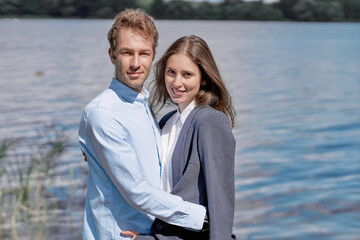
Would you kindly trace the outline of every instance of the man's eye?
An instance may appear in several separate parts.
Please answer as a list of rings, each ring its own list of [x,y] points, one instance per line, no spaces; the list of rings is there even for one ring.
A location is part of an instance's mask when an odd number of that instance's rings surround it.
[[[170,74],[174,74],[175,73],[172,69],[168,69],[167,73],[168,72]]]

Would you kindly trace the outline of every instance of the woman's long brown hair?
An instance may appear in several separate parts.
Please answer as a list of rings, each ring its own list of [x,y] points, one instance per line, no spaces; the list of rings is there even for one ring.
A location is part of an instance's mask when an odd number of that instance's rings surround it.
[[[196,106],[209,106],[226,114],[232,127],[234,126],[235,111],[232,105],[231,98],[222,80],[217,66],[210,50],[206,42],[201,38],[193,35],[182,37],[175,41],[167,50],[160,60],[155,64],[155,84],[152,97],[150,103],[151,109],[154,110],[156,106],[160,105],[159,110],[167,103],[172,101],[166,89],[165,80],[165,72],[167,61],[171,55],[182,53],[189,57],[199,68],[201,72],[201,84],[199,92],[195,98]]]

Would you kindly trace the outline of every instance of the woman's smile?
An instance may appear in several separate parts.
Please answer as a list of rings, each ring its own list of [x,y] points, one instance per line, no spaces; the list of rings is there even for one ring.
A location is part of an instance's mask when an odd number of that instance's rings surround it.
[[[179,110],[181,111],[187,107],[195,98],[199,92],[200,88],[201,80],[201,72],[199,68],[187,55],[183,54],[174,54],[169,57],[166,65],[165,82],[167,90],[173,102],[177,103],[179,106]]]

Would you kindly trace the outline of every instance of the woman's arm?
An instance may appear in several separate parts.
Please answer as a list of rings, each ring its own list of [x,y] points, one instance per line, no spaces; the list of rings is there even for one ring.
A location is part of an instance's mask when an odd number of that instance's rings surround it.
[[[235,140],[227,117],[223,114],[218,112],[212,111],[200,122],[198,132],[199,137],[198,142],[199,154],[206,184],[208,207],[208,212],[210,227],[210,239],[231,239],[234,214],[235,197],[234,170],[235,146]]]

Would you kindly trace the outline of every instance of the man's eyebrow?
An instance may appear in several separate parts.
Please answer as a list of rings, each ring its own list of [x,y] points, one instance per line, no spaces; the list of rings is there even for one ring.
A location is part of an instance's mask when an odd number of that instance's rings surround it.
[[[134,49],[126,47],[123,47],[119,49],[122,51],[134,51]],[[139,49],[140,52],[149,51],[151,52],[153,50],[149,48],[145,48],[143,49]]]
[[[133,51],[133,49],[127,47],[124,47],[120,48],[120,51]]]
[[[145,49],[140,49],[140,52],[152,52],[152,49],[148,48],[143,48]]]

